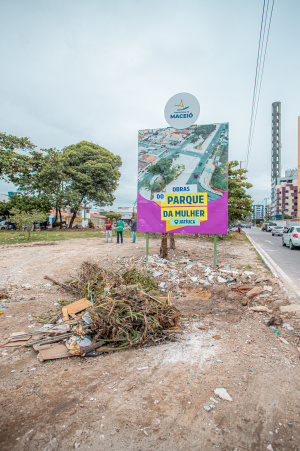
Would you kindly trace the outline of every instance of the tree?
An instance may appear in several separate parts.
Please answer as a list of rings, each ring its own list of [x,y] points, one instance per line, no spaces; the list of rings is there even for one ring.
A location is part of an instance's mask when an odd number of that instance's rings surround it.
[[[28,163],[28,169],[26,173],[19,174],[18,180],[19,190],[26,195],[41,197],[48,200],[48,204],[51,204],[49,209],[53,206],[56,213],[55,222],[59,213],[61,218],[61,209],[77,200],[76,193],[71,192],[69,176],[66,174],[63,156],[63,152],[54,148],[47,149],[35,150],[30,151],[30,159]]]
[[[80,143],[66,147],[63,151],[64,170],[69,180],[68,186],[70,190],[75,196],[72,205],[73,215],[69,226],[71,227],[81,204],[87,202],[91,202],[100,206],[112,204],[115,199],[113,194],[117,187],[119,179],[121,175],[118,169],[122,166],[122,161],[120,157],[116,156],[106,149],[95,144],[85,141],[80,142]]]
[[[163,258],[167,258],[168,254],[167,242],[167,238],[168,234],[166,233],[162,233],[161,243],[160,252],[160,257]]]
[[[32,150],[35,146],[30,142],[28,138],[19,138],[15,136],[11,135],[6,135],[6,133],[0,133],[0,178],[11,182],[15,182],[16,176],[20,173],[24,173],[27,171],[29,156],[21,154],[17,151],[28,151]]]
[[[156,175],[161,175],[163,176],[169,173],[172,165],[172,159],[167,159],[163,157],[156,163],[151,166],[148,170],[148,172],[153,174]]]
[[[9,196],[9,201],[5,204],[10,212],[13,208],[27,213],[31,212],[34,210],[40,211],[48,215],[51,208],[51,203],[47,197],[42,194],[38,197],[25,195],[21,193],[15,193]]]
[[[248,171],[244,169],[234,169],[239,165],[238,161],[234,160],[229,162],[228,169],[228,223],[230,224],[234,223],[239,220],[244,220],[246,217],[251,215],[253,210],[252,206],[253,202],[250,195],[246,194],[246,190],[252,187],[253,185],[245,180],[247,180],[246,174]]]
[[[8,202],[0,201],[0,217],[4,217],[6,219],[8,216],[9,218],[9,204]]]
[[[199,137],[199,135],[193,135],[190,140],[191,143],[194,143],[198,141]]]
[[[13,208],[10,210],[11,216],[10,220],[12,223],[16,223],[19,228],[24,227],[27,229],[28,233],[28,241],[30,238],[30,232],[32,227],[34,223],[39,222],[43,222],[46,220],[47,214],[37,210],[33,210],[30,212],[26,212]]]

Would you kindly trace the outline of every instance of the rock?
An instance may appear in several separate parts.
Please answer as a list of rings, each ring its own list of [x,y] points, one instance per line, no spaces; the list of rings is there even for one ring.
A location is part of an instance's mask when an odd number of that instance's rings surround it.
[[[259,287],[255,287],[249,291],[246,295],[249,299],[251,299],[260,294],[263,292],[263,289]]]
[[[283,323],[282,326],[284,328],[291,331],[294,330],[294,327],[291,326],[287,323]]]
[[[289,342],[285,339],[283,337],[279,337],[280,340],[285,344],[289,344]]]
[[[28,283],[24,284],[22,284],[22,288],[24,288],[26,290],[30,290],[32,287],[32,285]]]
[[[263,276],[259,277],[255,280],[255,283],[269,282],[270,281],[269,277]]]
[[[245,306],[248,304],[248,298],[247,297],[243,297],[243,299],[241,301],[242,305]]]
[[[248,276],[250,276],[254,275],[254,272],[250,271],[244,271],[244,274]]]
[[[300,312],[300,305],[298,304],[289,304],[291,305],[284,306],[280,306],[280,311],[283,313],[295,313]]]
[[[218,276],[217,279],[218,282],[221,283],[225,283],[228,281],[220,276]]]
[[[211,404],[204,406],[204,409],[207,411],[209,411],[216,407],[213,402],[212,404],[211,402]]]
[[[264,291],[267,291],[272,292],[273,289],[272,286],[270,286],[264,285],[263,288]]]
[[[269,321],[265,324],[268,326],[275,325],[279,326],[281,325],[283,321],[282,318],[273,316],[268,320]]]
[[[228,401],[232,402],[233,400],[225,388],[216,388],[214,391],[214,393],[222,399]]]
[[[266,312],[271,313],[272,311],[265,306],[259,305],[260,306],[256,306],[249,308],[250,311],[259,312]]]

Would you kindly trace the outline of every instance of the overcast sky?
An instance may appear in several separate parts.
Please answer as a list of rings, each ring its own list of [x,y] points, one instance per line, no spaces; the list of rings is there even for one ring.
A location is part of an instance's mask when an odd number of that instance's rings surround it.
[[[63,147],[85,140],[94,142],[121,156],[123,161],[122,176],[116,195],[115,206],[130,206],[136,199],[137,163],[137,141],[139,129],[167,127],[163,108],[170,97],[179,92],[189,92],[198,98],[201,108],[198,124],[230,122],[229,159],[245,160],[247,147],[260,25],[263,0],[148,0],[2,0],[0,4],[1,27],[0,32],[1,81],[0,126],[1,132],[27,137],[40,148]],[[299,80],[300,0],[275,0],[274,8],[254,138],[248,169],[249,181],[255,186],[249,191],[256,204],[270,196],[271,138],[271,103],[277,100],[282,103],[282,170],[297,167],[297,117],[300,113],[300,97]],[[12,188],[0,181],[0,191],[5,193]]]

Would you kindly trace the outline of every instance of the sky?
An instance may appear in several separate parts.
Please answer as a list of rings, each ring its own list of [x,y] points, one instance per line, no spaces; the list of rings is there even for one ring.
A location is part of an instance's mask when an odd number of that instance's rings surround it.
[[[163,108],[170,97],[179,92],[188,92],[196,96],[200,104],[199,124],[229,122],[229,160],[246,161],[253,92],[263,0],[158,0],[63,0],[1,0],[0,56],[1,60],[0,82],[0,131],[20,137],[26,136],[39,148],[60,148],[86,140],[97,144],[122,157],[121,179],[116,194],[115,206],[131,206],[137,197],[138,129],[167,127]],[[271,102],[280,101],[282,112],[282,171],[297,167],[297,118],[300,114],[300,97],[299,80],[300,0],[275,0],[255,130],[248,166],[248,179],[254,185],[249,191],[256,205],[270,196],[271,174]],[[11,186],[0,180],[0,192],[5,193],[15,189]]]

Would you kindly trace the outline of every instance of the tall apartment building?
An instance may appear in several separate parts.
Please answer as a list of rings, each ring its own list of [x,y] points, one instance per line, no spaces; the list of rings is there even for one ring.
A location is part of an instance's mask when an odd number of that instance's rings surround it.
[[[297,218],[297,212],[298,174],[298,169],[293,169],[291,170],[285,170],[285,177],[278,177],[276,187],[276,203],[275,214],[277,217],[282,214],[282,218],[286,214],[293,217]]]
[[[264,213],[265,208],[264,205],[260,204],[262,205],[253,205],[253,213],[251,217],[251,220],[255,220],[258,219],[263,220],[265,211]]]
[[[272,145],[271,168],[271,216],[275,218],[276,212],[276,190],[277,180],[281,174],[281,102],[273,102],[272,105]]]

